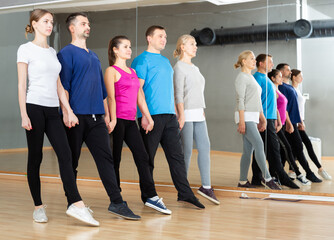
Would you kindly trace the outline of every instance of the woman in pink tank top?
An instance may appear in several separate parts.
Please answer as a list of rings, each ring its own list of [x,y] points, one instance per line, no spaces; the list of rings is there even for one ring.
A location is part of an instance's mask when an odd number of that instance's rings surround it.
[[[280,71],[276,69],[274,69],[268,73],[268,78],[274,83],[276,87],[277,99],[277,107],[281,121],[283,126],[277,133],[278,139],[279,137],[280,148],[281,160],[284,167],[286,160],[289,164],[289,174],[288,172],[289,177],[293,179],[297,178],[298,181],[303,185],[310,185],[310,181],[306,179],[306,177],[300,172],[298,167],[295,162],[295,159],[293,155],[291,146],[285,136],[285,123],[288,116],[286,113],[287,109],[287,105],[288,101],[286,97],[278,90],[278,86],[283,84],[282,75]]]
[[[131,58],[132,53],[130,40],[125,36],[117,36],[110,40],[108,50],[109,66],[106,70],[104,79],[108,95],[108,106],[111,119],[108,127],[112,129],[113,147],[114,167],[120,191],[120,166],[123,140],[131,150],[138,171],[141,191],[141,198],[145,205],[165,214],[171,214],[171,210],[167,209],[162,200],[157,195],[154,183],[153,177],[149,169],[149,157],[145,149],[144,143],[135,120],[137,109],[137,104],[143,115],[141,124],[147,133],[153,129],[154,123],[150,114],[143,94],[140,90],[141,84],[134,70],[126,66],[126,61]]]

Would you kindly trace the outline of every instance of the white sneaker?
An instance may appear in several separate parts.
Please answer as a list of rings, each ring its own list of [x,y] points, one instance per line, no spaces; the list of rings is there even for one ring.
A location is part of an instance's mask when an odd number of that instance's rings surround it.
[[[46,210],[45,212],[46,205],[45,205],[41,208],[35,209],[33,213],[33,218],[35,222],[40,223],[47,223],[48,221],[48,217],[46,215]]]
[[[289,172],[288,175],[290,179],[295,180],[297,177],[295,172]]]
[[[76,206],[73,204],[72,203],[68,209],[67,209],[66,213],[67,215],[75,218],[78,220],[86,223],[93,226],[98,226],[100,225],[99,222],[94,219],[91,213],[93,212],[90,208],[86,207],[81,208]]]
[[[332,180],[332,177],[324,170],[320,171],[322,170],[318,170],[318,173],[323,179],[328,180]]]
[[[306,178],[304,175],[300,174],[299,177],[298,175],[296,179],[303,185],[306,186],[310,186],[311,185],[311,181],[310,181],[307,179]]]

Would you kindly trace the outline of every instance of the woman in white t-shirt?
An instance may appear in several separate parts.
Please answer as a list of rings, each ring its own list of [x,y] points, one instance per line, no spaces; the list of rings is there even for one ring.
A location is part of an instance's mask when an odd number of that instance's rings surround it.
[[[72,165],[71,153],[64,127],[59,114],[59,99],[62,104],[64,111],[64,122],[67,127],[71,128],[78,124],[78,120],[71,109],[59,78],[59,74],[61,67],[56,55],[56,51],[47,45],[47,37],[51,35],[53,27],[53,14],[46,10],[40,9],[35,9],[30,16],[30,23],[26,28],[26,38],[28,33],[34,33],[34,40],[20,46],[17,53],[18,85],[18,94],[20,110],[22,122],[22,126],[26,131],[28,150],[28,156],[27,173],[28,183],[35,207],[33,214],[33,218],[35,222],[43,223],[48,221],[44,206],[41,199],[40,169],[40,165],[42,161],[42,153],[44,134],[46,134],[58,158],[60,173],[64,188],[67,193],[68,207],[66,214],[91,225],[95,226],[99,226],[99,222],[94,219],[90,212],[91,210],[86,207],[81,198],[77,188],[76,181]]]
[[[180,58],[174,67],[174,81],[175,99],[178,115],[178,120],[181,131],[181,137],[184,151],[184,155],[186,170],[188,173],[193,147],[193,140],[195,140],[198,151],[198,165],[200,172],[202,185],[197,192],[204,197],[216,204],[220,204],[219,200],[217,199],[211,186],[210,171],[210,144],[204,112],[205,105],[204,94],[205,79],[204,78],[197,67],[191,61],[196,55],[197,49],[196,42],[193,36],[189,35],[183,35],[178,39],[174,56]]]
[[[307,150],[308,154],[310,158],[318,168],[318,174],[323,178],[326,180],[331,180],[332,178],[329,174],[329,173],[324,170],[317,157],[315,153],[311,142],[305,130],[304,120],[305,114],[305,99],[302,94],[299,88],[298,89],[299,84],[303,82],[303,76],[301,71],[296,69],[292,69],[291,72],[291,77],[292,85],[295,89],[297,93],[298,98],[298,107],[300,115],[302,122],[298,124],[298,130],[302,140]]]

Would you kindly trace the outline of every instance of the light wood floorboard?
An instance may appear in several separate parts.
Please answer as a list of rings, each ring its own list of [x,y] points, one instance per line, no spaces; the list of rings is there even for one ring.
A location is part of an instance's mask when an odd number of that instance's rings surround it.
[[[60,181],[56,179],[42,178],[42,193],[44,203],[48,205],[46,210],[50,221],[45,224],[34,223],[32,219],[33,206],[25,176],[18,176],[0,175],[0,239],[50,239],[84,240],[101,239],[120,239],[199,239],[203,240],[212,239],[327,239],[333,239],[333,225],[330,219],[334,218],[333,205],[326,205],[277,201],[269,201],[253,199],[243,199],[227,196],[222,192],[216,192],[221,201],[221,205],[217,206],[198,196],[206,206],[206,210],[197,210],[177,202],[175,189],[168,187],[158,187],[159,195],[164,198],[164,202],[173,212],[171,216],[163,215],[144,206],[140,200],[140,192],[137,184],[122,184],[123,196],[134,212],[142,216],[142,221],[131,221],[120,219],[107,212],[108,198],[100,182],[78,181],[79,189],[84,200],[94,211],[94,217],[102,223],[100,228],[89,227],[65,215],[66,202]]]

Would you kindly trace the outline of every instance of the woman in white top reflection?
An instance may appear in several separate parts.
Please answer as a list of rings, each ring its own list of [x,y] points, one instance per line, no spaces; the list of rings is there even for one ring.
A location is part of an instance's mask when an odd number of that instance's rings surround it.
[[[303,76],[301,71],[296,69],[292,69],[291,72],[291,77],[292,85],[295,89],[297,93],[298,99],[298,106],[300,115],[302,122],[298,124],[298,130],[302,140],[307,150],[308,154],[310,158],[318,168],[318,174],[323,178],[326,180],[331,180],[332,178],[329,174],[329,173],[324,170],[317,157],[315,153],[311,142],[305,130],[305,126],[304,121],[305,113],[304,108],[305,110],[305,99],[302,94],[298,87],[302,82],[303,80]]]

